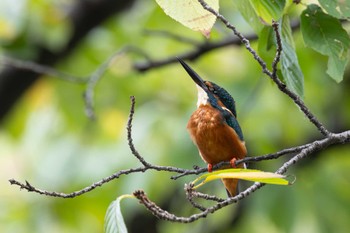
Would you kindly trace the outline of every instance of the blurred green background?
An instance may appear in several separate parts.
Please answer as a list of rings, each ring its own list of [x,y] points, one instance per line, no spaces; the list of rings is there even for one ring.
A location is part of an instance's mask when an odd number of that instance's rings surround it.
[[[103,232],[104,216],[109,204],[119,195],[130,193],[137,189],[143,189],[154,202],[178,215],[187,216],[196,212],[186,200],[183,189],[184,183],[194,180],[195,176],[189,176],[174,181],[170,180],[170,173],[152,171],[124,176],[82,196],[72,199],[60,199],[27,192],[9,184],[8,180],[12,178],[22,181],[27,180],[33,185],[42,189],[67,193],[81,189],[119,170],[141,166],[128,149],[125,128],[130,106],[129,96],[134,95],[137,101],[133,127],[135,145],[145,159],[153,164],[174,166],[191,169],[193,165],[205,166],[201,159],[186,130],[186,124],[196,105],[196,87],[178,63],[158,68],[143,73],[133,70],[133,63],[146,61],[144,57],[129,53],[112,63],[95,90],[96,121],[89,120],[85,115],[82,94],[86,86],[44,76],[37,80],[26,92],[1,122],[0,135],[0,232]],[[185,225],[158,220],[134,200],[123,200],[122,209],[129,232],[330,232],[347,232],[350,227],[350,146],[334,146],[311,156],[287,172],[297,177],[295,184],[289,187],[267,186],[245,199],[238,207],[230,206],[194,223]],[[310,142],[322,136],[308,121],[288,97],[277,90],[276,86],[263,74],[257,63],[242,46],[230,46],[206,54],[190,64],[204,78],[215,82],[226,88],[237,101],[238,118],[244,133],[250,156],[257,156]],[[59,70],[76,76],[87,76],[116,51],[127,45],[139,48],[154,59],[162,59],[178,55],[191,50],[193,46],[170,38],[147,33],[144,30],[165,31],[193,39],[200,43],[205,40],[200,34],[185,28],[165,15],[155,1],[138,1],[91,30],[70,55],[59,60],[54,67]],[[1,0],[0,5],[0,54],[31,60],[36,57],[35,45],[39,44],[52,52],[59,51],[67,43],[72,27],[68,18],[70,8],[79,1],[67,0]],[[305,103],[332,132],[340,132],[349,129],[350,121],[350,73],[346,73],[343,82],[338,85],[325,74],[327,60],[304,46],[300,33],[297,29],[294,34],[300,64],[305,77]],[[220,1],[221,11],[244,33],[250,34],[251,30],[234,8],[230,0]],[[288,157],[249,165],[262,170],[275,171]],[[226,193],[220,182],[211,182],[200,190],[225,197]],[[217,41],[231,34],[222,24],[217,23],[211,35],[211,41]],[[295,6],[295,13],[304,9],[302,5]],[[258,43],[252,42],[254,48]]]

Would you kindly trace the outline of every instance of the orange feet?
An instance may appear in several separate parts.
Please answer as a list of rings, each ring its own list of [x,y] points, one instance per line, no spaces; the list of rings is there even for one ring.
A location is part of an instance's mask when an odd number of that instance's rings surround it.
[[[207,166],[208,172],[212,172],[213,165],[212,164],[208,164]]]
[[[236,168],[236,163],[235,165],[236,159],[237,158],[234,158],[230,160],[230,164],[232,168]]]

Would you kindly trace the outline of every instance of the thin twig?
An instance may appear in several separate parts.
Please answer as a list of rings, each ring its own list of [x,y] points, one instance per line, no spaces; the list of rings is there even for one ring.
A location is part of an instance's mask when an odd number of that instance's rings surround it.
[[[276,36],[276,54],[272,64],[272,73],[271,75],[276,78],[277,78],[277,68],[278,64],[280,61],[282,50],[283,49],[282,46],[281,36],[279,32],[279,26],[278,22],[274,21],[273,20],[272,27],[274,31]]]
[[[146,167],[151,167],[151,164],[147,162],[146,161],[139,153],[136,149],[133,143],[132,134],[132,123],[134,114],[135,102],[135,97],[133,96],[130,97],[131,103],[131,107],[129,115],[129,117],[127,125],[127,134],[128,144],[131,151],[134,156]]]
[[[26,61],[13,58],[6,56],[1,56],[0,59],[0,64],[3,64],[9,66],[15,67],[20,69],[29,70],[38,74],[46,75],[50,76],[63,80],[75,83],[79,83],[83,84],[88,82],[88,78],[86,77],[80,77],[71,75],[57,70],[50,67],[38,64],[30,61]]]
[[[194,196],[193,191],[194,193],[193,184],[191,183],[189,184],[185,184],[185,189],[184,187],[185,191],[187,200],[189,201],[192,206],[202,211],[205,211],[206,209],[205,207],[197,203],[193,200],[194,198]]]
[[[80,190],[73,192],[69,193],[65,193],[52,191],[48,191],[36,188],[27,181],[25,181],[25,183],[20,182],[14,179],[10,179],[9,181],[11,185],[16,185],[20,187],[20,189],[24,189],[28,191],[29,192],[34,192],[39,194],[53,197],[68,198],[74,198],[78,196],[82,195],[93,190],[98,187],[102,186],[102,185],[120,177],[121,175],[125,175],[138,172],[144,172],[148,169],[147,168],[141,167],[137,168],[133,168],[124,170],[121,170],[115,173],[110,176],[106,177],[101,180],[90,185]]]
[[[128,49],[128,47],[125,47],[120,50],[114,53],[105,61],[91,74],[87,83],[87,87],[84,93],[85,108],[86,114],[90,119],[95,119],[96,117],[94,111],[94,99],[93,101],[94,95],[94,91],[96,86],[98,82],[103,76],[103,75],[106,71],[112,62],[114,62],[117,57],[119,57],[124,54]]]
[[[218,202],[222,202],[226,200],[221,198],[220,198],[216,196],[202,193],[201,192],[193,191],[192,194],[194,197],[201,198],[207,200]]]

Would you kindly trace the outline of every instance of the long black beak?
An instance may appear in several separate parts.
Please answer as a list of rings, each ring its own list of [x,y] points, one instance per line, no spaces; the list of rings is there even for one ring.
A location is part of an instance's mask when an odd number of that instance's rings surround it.
[[[205,84],[203,79],[187,64],[181,59],[177,57],[178,60],[186,71],[190,76],[195,83],[202,88],[205,92],[209,93],[209,89],[208,88]]]

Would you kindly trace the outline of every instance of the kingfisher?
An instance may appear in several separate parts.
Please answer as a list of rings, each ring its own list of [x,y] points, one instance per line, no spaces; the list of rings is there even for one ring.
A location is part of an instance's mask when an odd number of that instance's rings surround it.
[[[195,110],[188,121],[187,128],[192,140],[197,147],[201,157],[207,164],[208,172],[212,172],[213,166],[224,161],[229,161],[232,167],[236,167],[235,161],[239,159],[243,159],[247,153],[242,131],[237,119],[237,115],[234,98],[223,88],[212,82],[203,80],[189,65],[185,63],[182,59],[178,58],[179,61],[189,75],[196,84],[198,92],[197,110]],[[236,196],[238,180],[226,178],[222,180],[229,196]],[[244,168],[245,164],[241,164],[237,167]]]

